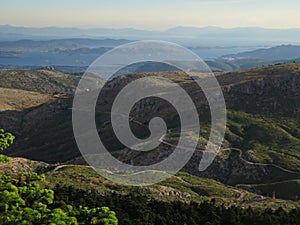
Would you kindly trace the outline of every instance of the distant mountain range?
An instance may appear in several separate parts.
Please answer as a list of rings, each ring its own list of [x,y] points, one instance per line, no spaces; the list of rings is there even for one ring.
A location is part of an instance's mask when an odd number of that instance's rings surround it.
[[[223,58],[240,59],[246,59],[244,58],[253,59],[258,59],[279,60],[288,60],[300,58],[300,46],[290,45],[280,45],[282,46],[277,46],[269,48],[259,49],[253,51],[237,53],[238,54],[233,54],[224,56]]]
[[[0,68],[16,68],[31,69],[45,67],[54,67],[55,69],[67,72],[83,72],[96,59],[107,51],[114,47],[131,42],[133,40],[121,39],[97,39],[75,38],[69,39],[45,40],[32,40],[4,41],[0,42]],[[300,45],[281,45],[279,46],[265,48],[243,47],[190,47],[191,50],[204,60],[210,66],[213,71],[233,71],[252,68],[260,66],[274,65],[280,63],[287,63],[300,60]],[[155,71],[166,71],[165,67],[155,65]],[[144,72],[150,68],[144,68]]]
[[[142,30],[130,28],[121,29],[101,28],[94,28],[86,29],[74,28],[52,27],[37,28],[29,27],[20,27],[8,25],[0,25],[0,40],[4,40],[37,39],[39,40],[44,39],[71,38],[120,38],[141,40],[150,39],[174,41],[181,44],[203,46],[212,46],[220,45],[224,46],[241,45],[263,45],[268,44],[277,45],[286,43],[295,44],[299,43],[300,29],[270,29],[254,27],[236,28],[204,27],[177,27],[161,31],[156,31]]]
[[[225,55],[216,59],[212,60],[207,60],[206,63],[210,66],[213,71],[232,71],[243,70],[258,67],[285,63],[300,62],[300,46],[296,45],[282,45],[269,48],[261,48],[253,51],[249,51],[232,54]]]

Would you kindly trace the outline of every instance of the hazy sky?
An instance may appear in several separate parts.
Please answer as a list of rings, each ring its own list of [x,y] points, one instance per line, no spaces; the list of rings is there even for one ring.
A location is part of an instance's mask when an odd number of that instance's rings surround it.
[[[300,28],[300,0],[49,0],[0,0],[0,24],[5,24],[40,27],[47,26],[82,27],[111,27],[115,28],[128,27],[147,29],[164,29],[176,26],[210,26],[233,27],[256,26],[274,28]]]

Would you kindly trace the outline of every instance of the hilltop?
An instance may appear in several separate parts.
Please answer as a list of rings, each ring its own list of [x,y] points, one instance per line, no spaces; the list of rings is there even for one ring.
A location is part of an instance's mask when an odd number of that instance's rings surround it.
[[[54,71],[50,69],[26,70],[10,70],[4,69],[0,71],[0,87],[6,88],[17,89],[35,92],[45,94],[68,94],[73,93],[81,77],[71,74],[63,73],[58,71]]]

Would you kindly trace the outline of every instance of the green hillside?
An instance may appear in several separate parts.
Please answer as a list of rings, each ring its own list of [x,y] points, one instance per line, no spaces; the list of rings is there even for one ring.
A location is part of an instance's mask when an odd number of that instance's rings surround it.
[[[201,137],[198,146],[199,150],[182,170],[196,176],[203,177],[234,186],[244,184],[259,185],[300,179],[300,128],[299,106],[300,63],[293,63],[228,73],[217,74],[217,78],[221,84],[228,110],[226,134],[223,145],[213,164],[204,172],[198,172],[199,161],[202,154],[201,150],[206,142],[210,131],[209,125],[210,117],[202,91],[194,84],[192,79],[176,71],[150,74],[170,78],[181,85],[196,99],[195,103],[199,111],[201,126]],[[76,145],[73,135],[72,124],[72,95],[53,95],[54,91],[67,94],[69,90],[73,90],[79,75],[65,74],[53,71],[8,71],[3,70],[0,74],[0,82],[3,87],[21,91],[15,98],[0,101],[13,109],[0,111],[0,125],[15,134],[16,140],[14,145],[6,153],[12,156],[18,156],[51,163],[59,163],[84,164]],[[150,73],[132,73],[111,80],[101,94],[102,101],[98,102],[96,109],[96,122],[100,137],[116,158],[124,162],[132,162],[138,164],[157,162],[163,159],[155,152],[160,151],[172,152],[172,145],[176,144],[180,135],[178,131],[180,125],[176,111],[163,101],[152,99],[136,105],[132,112],[131,128],[141,137],[149,135],[148,124],[151,119],[156,116],[162,117],[171,131],[164,139],[165,141],[156,150],[145,153],[133,152],[121,145],[113,133],[110,121],[109,111],[114,98],[120,89],[129,82],[140,77],[146,76]],[[201,189],[192,187],[194,185],[178,184],[174,183],[169,185],[181,187],[190,194],[201,193],[215,196],[232,194],[229,189],[224,186],[210,193],[204,184]],[[43,95],[34,102],[23,104],[25,100],[37,95],[43,90],[47,90],[48,95]],[[18,84],[24,86],[13,86],[15,79],[22,77],[32,83]],[[30,75],[37,77],[41,74],[41,78],[48,82],[44,84],[39,80],[29,79]],[[69,180],[68,168],[61,168],[68,176],[58,180]],[[22,103],[21,108],[11,104],[11,102]],[[55,78],[55,87],[48,84]],[[34,92],[22,91],[28,87]],[[222,183],[207,185],[217,187]],[[16,73],[15,78],[10,75]],[[49,180],[54,179],[50,175]]]

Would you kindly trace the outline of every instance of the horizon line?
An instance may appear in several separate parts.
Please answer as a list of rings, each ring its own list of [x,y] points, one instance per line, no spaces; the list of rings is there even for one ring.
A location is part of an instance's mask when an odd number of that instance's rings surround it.
[[[32,26],[22,25],[4,24],[0,24],[0,28],[5,26],[9,27],[22,28],[29,28],[38,29],[49,28],[70,29],[90,30],[93,29],[103,29],[122,30],[131,29],[135,30],[148,31],[161,31],[159,32],[167,31],[172,29],[181,28],[192,28],[196,29],[215,28],[228,30],[233,29],[242,29],[246,28],[271,30],[300,30],[300,27],[296,27],[284,28],[286,27],[280,28],[269,27],[249,26],[243,26],[225,27],[212,25],[202,26],[189,26],[187,25],[171,26],[167,28],[163,29],[144,29],[133,27],[111,27],[107,26],[91,27],[61,26],[54,25],[44,26]]]

